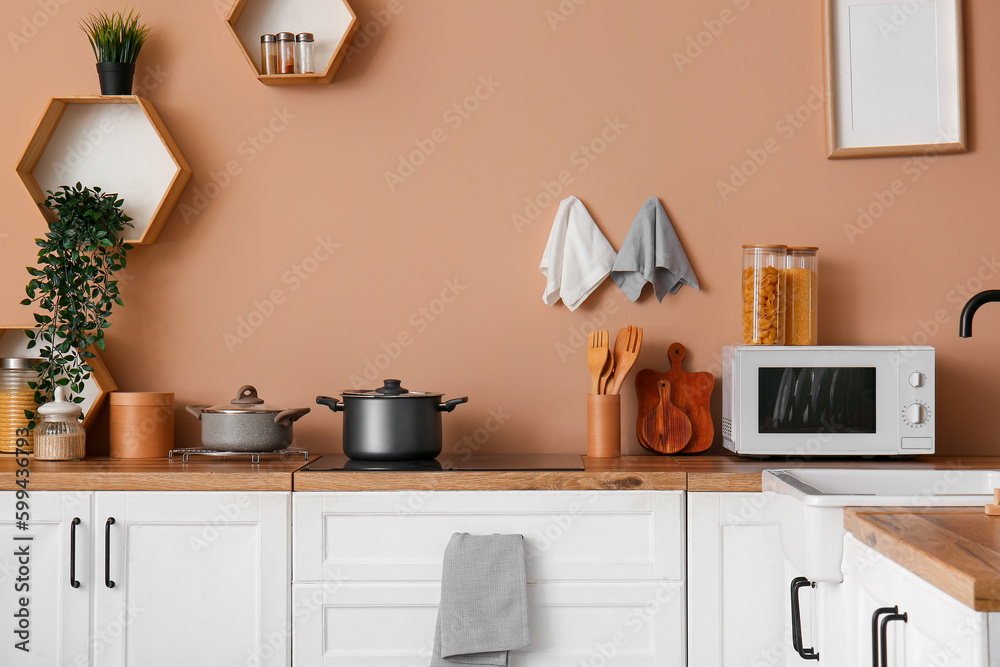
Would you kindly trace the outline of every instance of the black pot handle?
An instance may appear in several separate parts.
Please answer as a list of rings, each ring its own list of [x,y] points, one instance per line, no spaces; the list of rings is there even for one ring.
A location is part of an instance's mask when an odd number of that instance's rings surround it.
[[[316,403],[318,404],[328,406],[333,412],[343,411],[345,406],[337,399],[325,396],[316,396]]]
[[[446,402],[439,405],[439,410],[443,412],[451,412],[460,404],[468,402],[468,397],[459,397],[461,398],[452,399]]]
[[[892,607],[884,607],[876,609],[872,615],[871,630],[872,660],[872,667],[880,667],[878,633],[879,635],[879,621],[881,616],[885,614],[898,614],[898,607],[894,606]]]
[[[792,580],[790,589],[791,599],[791,613],[792,637],[793,647],[798,654],[804,659],[809,660],[819,660],[819,655],[812,647],[808,648],[803,648],[802,643],[801,616],[799,598],[799,589],[806,586],[815,587],[815,583],[811,582],[804,577],[797,577]]]
[[[879,641],[881,652],[881,667],[888,667],[887,648],[887,627],[889,622],[902,620],[904,623],[908,621],[907,613],[894,613],[884,616],[881,621],[880,628],[880,636]]]

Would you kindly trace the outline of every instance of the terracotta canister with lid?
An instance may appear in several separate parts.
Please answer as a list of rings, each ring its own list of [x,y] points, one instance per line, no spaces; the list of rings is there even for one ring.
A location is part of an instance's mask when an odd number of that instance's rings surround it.
[[[173,447],[174,439],[174,394],[170,392],[111,392],[110,397],[110,440],[109,455],[113,458],[165,458]]]

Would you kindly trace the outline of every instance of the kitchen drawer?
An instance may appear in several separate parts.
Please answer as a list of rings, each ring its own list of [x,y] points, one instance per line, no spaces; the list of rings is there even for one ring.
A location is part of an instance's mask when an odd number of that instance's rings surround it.
[[[293,493],[293,578],[295,582],[354,580],[383,581],[439,581],[443,554],[452,532],[479,534],[502,533],[525,535],[528,581],[619,581],[684,580],[684,494],[678,491],[651,491],[570,492],[564,491],[444,492],[395,492]]]
[[[617,667],[681,667],[685,660],[684,591],[680,582],[631,582],[627,583],[549,582],[528,585],[528,594],[531,647],[512,653],[512,665],[523,667],[572,667],[613,664]],[[438,584],[429,582],[347,583],[297,584],[293,586],[294,623],[293,656],[295,667],[409,667],[426,664],[431,654],[440,589]]]

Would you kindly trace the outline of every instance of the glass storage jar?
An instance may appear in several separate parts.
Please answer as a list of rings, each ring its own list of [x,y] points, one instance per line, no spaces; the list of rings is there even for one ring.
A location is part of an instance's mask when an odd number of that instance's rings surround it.
[[[42,419],[35,429],[35,460],[77,460],[85,457],[86,433],[79,419],[82,410],[80,406],[66,400],[64,387],[58,386],[55,390],[55,397],[53,401],[38,407],[38,412]]]
[[[314,37],[312,33],[304,32],[296,35],[295,40],[294,69],[295,73],[314,73]]]
[[[818,335],[818,247],[798,247],[788,246],[786,254],[785,345],[817,345]]]
[[[32,452],[33,437],[25,411],[34,411],[39,407],[34,399],[35,390],[27,384],[38,382],[38,374],[33,368],[42,360],[37,358],[1,358],[0,363],[0,453],[15,453],[19,446],[22,452]]]
[[[294,37],[293,33],[287,32],[279,32],[276,36],[278,47],[278,62],[280,74],[291,74],[295,72],[294,51]]]
[[[742,295],[743,299],[743,327],[742,344],[784,345],[783,301],[785,288],[785,267],[787,246],[782,245],[743,245]]]
[[[261,66],[260,70],[261,74],[272,75],[279,73],[277,40],[275,34],[265,34],[261,36]]]

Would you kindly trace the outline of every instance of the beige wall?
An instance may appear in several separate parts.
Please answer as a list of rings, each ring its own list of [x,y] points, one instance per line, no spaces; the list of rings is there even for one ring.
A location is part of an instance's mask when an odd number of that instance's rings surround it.
[[[689,370],[720,370],[715,357],[739,335],[740,244],[760,241],[821,246],[821,344],[908,343],[936,318],[947,321],[928,338],[938,351],[938,451],[950,454],[997,454],[996,428],[988,421],[1000,396],[1000,305],[980,311],[974,339],[957,338],[957,315],[965,292],[998,287],[996,202],[1000,128],[997,123],[1000,4],[987,0],[966,2],[967,85],[972,152],[938,159],[917,172],[909,159],[826,160],[823,111],[807,107],[822,84],[821,3],[754,0],[654,1],[395,0],[402,10],[346,62],[331,86],[267,87],[254,80],[222,22],[229,0],[145,0],[135,3],[155,30],[139,61],[139,72],[156,72],[146,90],[195,171],[193,179],[156,245],[131,252],[124,306],[114,317],[105,360],[123,390],[173,390],[179,404],[223,402],[248,382],[276,405],[315,407],[296,427],[300,443],[316,451],[339,451],[342,417],[313,404],[316,394],[337,394],[374,363],[387,365],[370,377],[400,377],[409,388],[470,396],[470,403],[445,416],[445,451],[503,420],[480,449],[487,452],[584,452],[588,371],[575,331],[599,320],[614,330],[630,322],[645,327],[645,346],[636,368],[667,368],[666,349],[675,340],[689,347]],[[76,21],[98,4],[83,0],[17,0],[4,3],[3,131],[1,141],[0,321],[15,324],[31,319],[19,301],[43,222],[13,169],[49,96],[97,93],[93,57]],[[666,205],[703,286],[657,302],[649,292],[633,305],[609,279],[577,312],[543,306],[538,265],[558,201],[546,201],[544,185],[566,169],[573,183],[562,193],[580,196],[616,249],[645,198],[658,195]],[[717,185],[771,137],[779,148],[737,192],[721,197]],[[393,189],[384,175],[439,127],[447,141]],[[867,230],[852,239],[844,229],[898,178],[906,190]],[[681,71],[673,58],[727,8],[735,18]],[[244,342],[229,346],[224,337],[277,289],[283,299]],[[623,397],[624,452],[640,453],[634,434],[635,394],[630,385]],[[625,126],[593,161],[579,153],[611,120]],[[354,10],[367,23],[388,6],[388,0],[356,0]],[[195,442],[197,422],[179,411],[176,424],[181,443]],[[485,99],[464,119],[449,110],[478,91]],[[281,131],[259,152],[247,141],[272,124]],[[310,262],[320,238],[338,246],[326,262]],[[231,161],[241,171],[222,188],[210,185]],[[34,16],[47,4],[60,7],[53,17]],[[511,219],[516,213],[531,221],[518,229]],[[301,280],[293,271],[303,266],[314,271]]]

